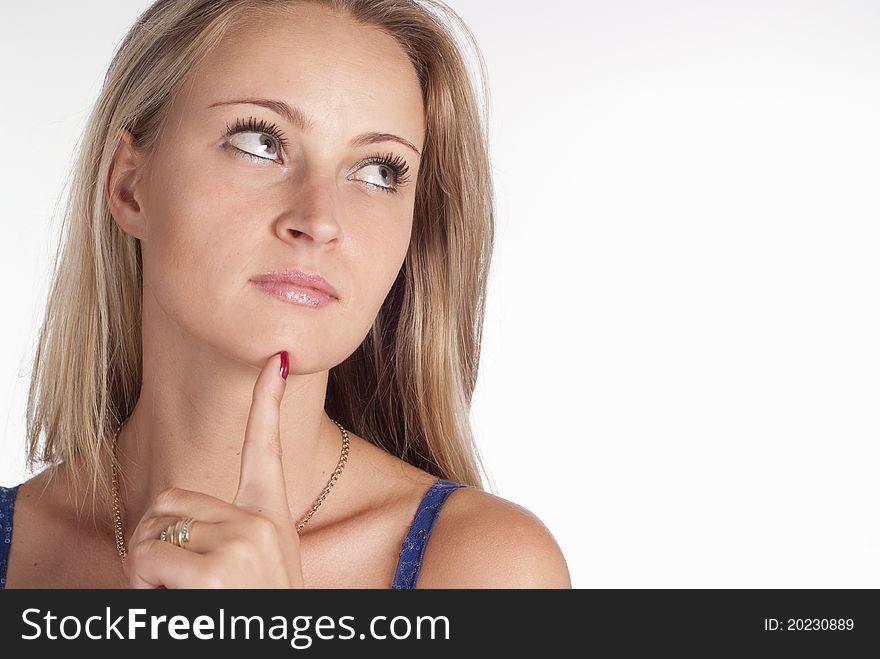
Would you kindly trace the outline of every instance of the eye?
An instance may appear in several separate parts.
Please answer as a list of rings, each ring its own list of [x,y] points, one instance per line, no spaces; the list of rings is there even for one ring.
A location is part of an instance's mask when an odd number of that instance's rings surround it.
[[[272,160],[277,160],[277,150],[274,139],[263,133],[244,133],[233,137],[228,141],[238,148],[263,159]]]
[[[359,164],[358,171],[367,171],[367,177],[357,179],[362,181],[389,193],[398,193],[400,187],[404,186],[410,179],[406,175],[409,170],[408,164],[400,158],[390,153],[384,156],[378,154]]]
[[[275,124],[270,124],[264,120],[257,120],[252,117],[246,122],[238,119],[233,127],[227,126],[226,139],[228,144],[241,152],[242,157],[247,157],[254,160],[278,162],[278,154],[288,146],[283,133]]]
[[[374,164],[366,166],[363,170],[372,174],[361,180],[371,183],[380,187],[392,187],[396,179],[394,171],[389,166],[382,164]]]

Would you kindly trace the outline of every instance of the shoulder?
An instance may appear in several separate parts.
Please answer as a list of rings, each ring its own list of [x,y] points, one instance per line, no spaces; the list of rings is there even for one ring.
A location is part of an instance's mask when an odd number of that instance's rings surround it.
[[[108,507],[99,502],[95,503],[87,493],[76,491],[70,469],[62,465],[54,465],[47,468],[20,485],[16,496],[14,529],[12,533],[9,562],[7,566],[7,588],[118,588],[127,586],[114,545],[112,520]]]
[[[418,588],[571,588],[568,566],[560,548],[550,531],[536,515],[522,506],[482,490],[468,487],[452,491],[440,512],[426,547],[418,583]]]

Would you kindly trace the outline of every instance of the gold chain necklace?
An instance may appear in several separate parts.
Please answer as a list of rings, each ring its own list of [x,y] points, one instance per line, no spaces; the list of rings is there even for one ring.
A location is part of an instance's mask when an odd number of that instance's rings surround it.
[[[114,457],[112,464],[112,482],[113,516],[116,545],[119,556],[124,561],[127,556],[127,550],[124,541],[122,518],[119,500],[118,479],[118,472],[116,454],[118,436],[125,422],[123,422],[117,429],[113,437]],[[343,437],[343,445],[339,461],[336,468],[327,485],[305,518],[298,524],[296,530],[298,534],[317,510],[328,494],[344,468],[347,461],[349,450],[349,439],[347,431],[339,422],[331,419],[341,430]]]

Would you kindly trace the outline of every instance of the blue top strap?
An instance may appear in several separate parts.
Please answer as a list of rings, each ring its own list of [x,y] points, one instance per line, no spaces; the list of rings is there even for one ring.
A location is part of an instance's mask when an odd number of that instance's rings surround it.
[[[455,490],[466,486],[449,480],[439,479],[432,484],[423,498],[415,515],[407,536],[403,543],[399,556],[399,560],[391,589],[414,589],[417,583],[425,550],[430,534],[442,507],[448,496]]]
[[[17,485],[11,488],[8,488],[0,486],[0,589],[4,589],[6,584],[6,574],[9,552],[11,545],[14,505],[15,499],[19,486]]]

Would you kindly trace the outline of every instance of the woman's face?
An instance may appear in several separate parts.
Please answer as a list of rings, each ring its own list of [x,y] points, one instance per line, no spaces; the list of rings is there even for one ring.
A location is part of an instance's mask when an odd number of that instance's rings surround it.
[[[283,349],[291,350],[291,374],[325,370],[344,360],[364,340],[404,261],[411,235],[416,183],[425,129],[422,96],[416,72],[403,51],[389,35],[304,3],[291,14],[260,20],[229,34],[213,55],[201,64],[192,84],[176,100],[150,169],[138,184],[145,294],[153,297],[164,322],[171,321],[196,340],[210,344],[235,359],[261,365],[267,354]],[[322,274],[339,296],[319,308],[286,302],[254,283],[251,278],[280,269]],[[245,99],[270,99],[277,108],[245,103]],[[375,143],[366,143],[372,134],[381,134]],[[293,109],[288,117],[282,103]]]

